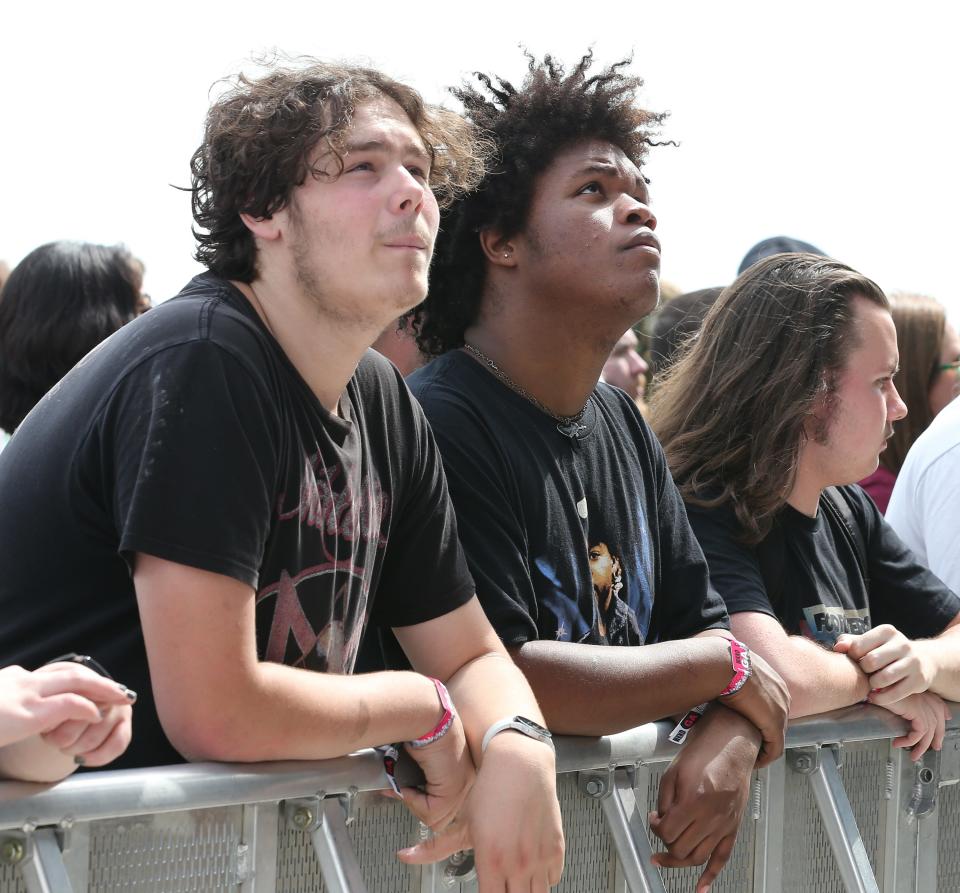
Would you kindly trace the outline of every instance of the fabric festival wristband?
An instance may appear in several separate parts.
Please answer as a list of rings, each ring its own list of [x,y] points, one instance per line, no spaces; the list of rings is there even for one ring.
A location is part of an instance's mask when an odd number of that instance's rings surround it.
[[[743,643],[736,639],[728,639],[733,675],[727,687],[720,693],[719,697],[729,696],[739,691],[751,677],[752,673],[750,649]]]
[[[425,735],[406,743],[414,749],[428,746],[443,737],[448,731],[457,715],[447,689],[441,681],[432,677],[428,677],[435,685],[441,706],[444,712],[437,726]]]
[[[705,712],[710,703],[704,703],[692,708],[677,724],[668,736],[668,740],[675,744],[682,744],[694,726]]]

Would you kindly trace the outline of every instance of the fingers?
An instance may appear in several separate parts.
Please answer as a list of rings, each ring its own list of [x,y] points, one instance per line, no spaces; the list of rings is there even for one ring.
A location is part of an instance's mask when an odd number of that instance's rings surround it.
[[[838,637],[834,650],[843,653],[858,661],[870,652],[887,642],[898,637],[903,638],[901,633],[894,627],[888,624],[882,624],[861,635],[843,634]]]
[[[657,811],[660,816],[666,815],[675,801],[676,795],[677,772],[673,765],[663,776],[660,783],[658,794],[658,807]]]
[[[697,883],[695,893],[708,893],[713,882],[718,876],[728,861],[732,853],[737,835],[729,835],[722,839],[711,854],[706,866]]]
[[[776,761],[782,755],[785,745],[785,730],[775,730],[772,736],[768,734],[770,730],[760,729],[763,736],[763,745],[757,761],[757,767],[762,768]]]
[[[132,723],[129,716],[124,712],[119,717],[110,730],[108,734],[97,747],[87,751],[83,751],[78,755],[85,765],[92,767],[98,767],[110,763],[124,752],[129,744],[132,734]]]
[[[75,693],[101,704],[129,704],[134,702],[136,695],[117,682],[106,678],[81,665],[66,662],[47,665],[39,668],[34,672],[38,693],[43,697],[69,692]]]
[[[410,847],[399,850],[397,854],[399,860],[407,864],[425,864],[437,862],[448,857],[456,852],[470,848],[466,827],[454,822],[445,830],[427,840]]]
[[[100,708],[91,700],[78,694],[68,692],[43,698],[34,708],[38,732],[43,735],[64,725],[74,723],[87,724],[97,722],[101,719]]]
[[[459,801],[454,802],[435,796],[427,794],[417,788],[405,787],[401,789],[403,802],[418,819],[432,830],[438,832],[446,828],[453,820],[460,805]]]

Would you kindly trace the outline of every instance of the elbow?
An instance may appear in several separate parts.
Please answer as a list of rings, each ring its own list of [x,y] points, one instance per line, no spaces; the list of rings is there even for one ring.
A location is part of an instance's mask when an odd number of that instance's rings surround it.
[[[235,721],[230,710],[204,709],[189,709],[189,705],[180,705],[179,709],[165,710],[160,713],[161,724],[172,745],[188,762],[253,762],[268,758],[256,750],[249,725]]]

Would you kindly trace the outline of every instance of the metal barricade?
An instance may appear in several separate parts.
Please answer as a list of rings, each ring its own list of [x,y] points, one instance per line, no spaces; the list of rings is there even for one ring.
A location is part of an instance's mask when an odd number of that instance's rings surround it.
[[[402,865],[394,855],[425,832],[403,805],[377,794],[384,785],[381,760],[368,751],[335,760],[244,765],[200,764],[83,774],[54,786],[0,783],[0,893],[128,893],[314,893],[470,893],[476,889],[469,853],[423,869]],[[892,714],[867,705],[791,723],[784,760],[754,774],[752,794],[731,860],[714,885],[716,893],[820,893],[868,891],[928,893],[960,891],[960,722],[951,722],[943,752],[928,754],[918,766],[889,742],[905,728]],[[655,893],[692,890],[700,869],[658,871],[649,859],[660,843],[648,835],[647,813],[655,808],[658,782],[677,748],[667,741],[668,726],[661,722],[600,739],[557,738],[558,790],[567,842],[565,873],[559,889],[565,893]]]

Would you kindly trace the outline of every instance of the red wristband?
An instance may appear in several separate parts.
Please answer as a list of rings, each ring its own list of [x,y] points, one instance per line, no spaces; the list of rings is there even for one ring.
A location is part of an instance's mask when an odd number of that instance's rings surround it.
[[[429,677],[434,684],[444,712],[439,722],[435,728],[423,736],[414,740],[409,741],[408,745],[413,748],[422,748],[438,740],[446,734],[456,716],[456,712],[447,690],[441,681],[433,677]]]

